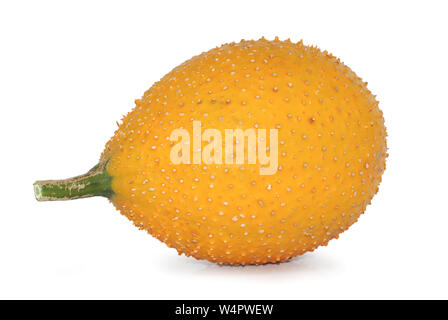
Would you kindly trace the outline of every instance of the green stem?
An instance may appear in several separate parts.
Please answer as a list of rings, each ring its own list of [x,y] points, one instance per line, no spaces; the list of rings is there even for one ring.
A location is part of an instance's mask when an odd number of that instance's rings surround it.
[[[72,200],[73,199],[101,196],[110,198],[113,194],[111,183],[112,178],[106,171],[106,162],[101,162],[85,174],[64,180],[48,180],[36,181],[34,184],[34,188],[35,196],[38,201]]]

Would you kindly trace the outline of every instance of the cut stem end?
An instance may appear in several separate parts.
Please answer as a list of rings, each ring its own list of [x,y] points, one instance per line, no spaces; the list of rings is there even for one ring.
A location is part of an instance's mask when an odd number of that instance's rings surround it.
[[[113,194],[111,186],[112,177],[106,172],[106,162],[97,165],[88,172],[86,174],[63,180],[45,180],[37,181],[33,184],[34,188],[34,193],[37,201],[45,201],[68,200],[98,196],[101,196],[110,198]]]

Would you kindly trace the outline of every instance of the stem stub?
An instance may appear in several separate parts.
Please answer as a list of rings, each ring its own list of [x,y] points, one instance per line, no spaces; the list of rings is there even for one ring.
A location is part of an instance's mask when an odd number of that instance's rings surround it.
[[[111,186],[112,177],[106,171],[107,160],[98,164],[85,174],[64,180],[45,180],[37,181],[33,184],[36,200],[41,201],[45,201],[68,200],[98,196],[110,198],[113,194]]]

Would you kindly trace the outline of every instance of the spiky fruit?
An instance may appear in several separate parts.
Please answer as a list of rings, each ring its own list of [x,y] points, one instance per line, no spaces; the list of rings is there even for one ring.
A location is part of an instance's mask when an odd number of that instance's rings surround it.
[[[38,200],[52,200],[98,195],[107,196],[119,211],[140,227],[186,256],[227,264],[259,264],[284,261],[326,244],[354,223],[363,212],[377,191],[385,167],[386,147],[386,132],[382,115],[376,100],[359,77],[333,56],[316,48],[284,41],[268,41],[263,38],[257,41],[245,41],[224,45],[192,58],[173,70],[150,88],[136,103],[136,107],[126,116],[101,156],[100,164],[85,175],[68,180],[36,182],[35,189]],[[174,129],[184,128],[191,131],[193,121],[201,121],[202,128],[212,128],[222,132],[226,129],[270,128],[278,130],[278,164],[273,174],[260,175],[261,164],[191,163],[174,164],[170,156],[175,143],[169,138]],[[191,159],[195,153],[202,150],[191,150]]]

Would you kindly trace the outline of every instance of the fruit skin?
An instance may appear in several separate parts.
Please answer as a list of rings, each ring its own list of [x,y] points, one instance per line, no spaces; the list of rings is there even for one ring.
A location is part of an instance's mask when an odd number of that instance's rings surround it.
[[[139,228],[145,230],[182,254],[223,264],[242,265],[284,261],[326,244],[357,221],[377,191],[385,167],[386,149],[386,131],[382,114],[374,97],[359,77],[335,57],[314,47],[288,41],[268,41],[263,38],[257,41],[243,41],[224,45],[192,58],[174,69],[151,87],[136,103],[136,107],[127,115],[102,154],[101,161],[108,161],[107,172],[112,178],[112,203]],[[260,164],[228,165],[216,165],[172,164],[169,157],[173,142],[168,141],[171,131],[182,127],[191,130],[193,120],[201,120],[203,128],[216,128],[222,132],[227,128],[277,128],[279,132],[279,168],[275,175],[259,175]]]

